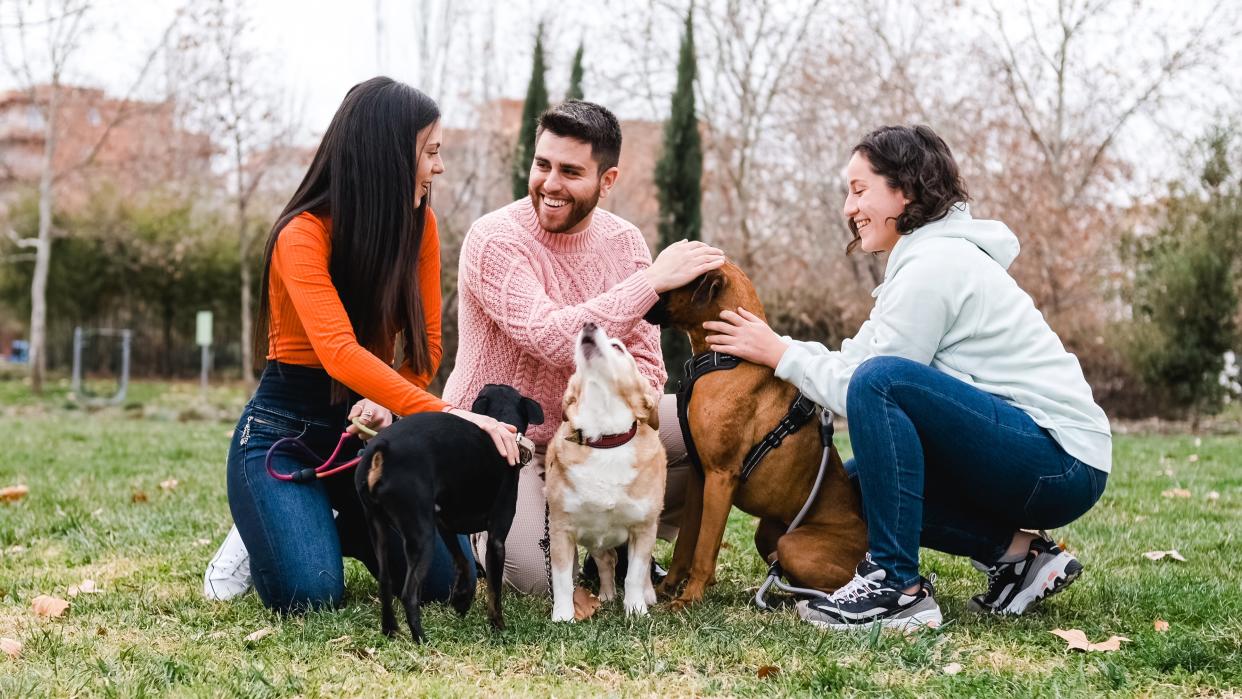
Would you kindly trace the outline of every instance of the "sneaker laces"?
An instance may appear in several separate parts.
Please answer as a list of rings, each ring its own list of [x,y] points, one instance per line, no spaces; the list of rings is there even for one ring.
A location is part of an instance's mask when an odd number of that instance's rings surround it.
[[[882,583],[856,574],[851,581],[834,592],[830,597],[833,602],[848,602],[872,596],[883,588]]]

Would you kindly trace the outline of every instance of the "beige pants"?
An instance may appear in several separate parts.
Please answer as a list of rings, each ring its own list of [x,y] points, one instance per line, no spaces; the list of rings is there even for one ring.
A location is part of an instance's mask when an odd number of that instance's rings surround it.
[[[544,472],[545,447],[540,445],[531,463],[520,471],[515,519],[506,541],[504,580],[506,585],[522,594],[546,596],[550,594],[549,570],[550,566],[546,546],[547,529]],[[658,537],[670,542],[676,538],[683,510],[690,465],[679,426],[675,395],[664,395],[659,405],[660,439],[667,453],[668,464],[664,507],[660,519]],[[486,532],[472,536],[477,561],[484,562]]]

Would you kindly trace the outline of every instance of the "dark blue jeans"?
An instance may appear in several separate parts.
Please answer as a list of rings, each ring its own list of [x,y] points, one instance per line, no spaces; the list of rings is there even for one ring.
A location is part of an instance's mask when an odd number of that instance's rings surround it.
[[[904,588],[919,582],[919,545],[991,564],[1002,557],[1018,528],[1058,528],[1078,518],[1091,508],[1105,489],[1107,474],[1068,455],[1045,429],[1038,426],[1025,412],[996,397],[926,365],[897,357],[874,357],[858,367],[848,387],[847,400],[849,432],[855,457],[846,467],[859,481],[868,529],[869,547],[874,562],[885,570],[889,580]]]
[[[343,555],[362,561],[374,576],[377,572],[376,560],[355,487],[352,469],[308,484],[277,480],[266,473],[266,452],[279,438],[297,436],[324,459],[333,451],[343,431],[350,404],[331,402],[331,380],[323,370],[270,362],[234,431],[227,466],[228,494],[232,515],[251,557],[251,570],[256,591],[267,608],[284,612],[339,605],[344,595]],[[445,545],[437,535],[433,560],[420,595],[424,601],[447,601],[456,569]],[[273,469],[284,474],[316,465],[294,450],[280,450],[273,459]],[[390,536],[389,563],[398,591],[404,583],[405,561],[399,535]],[[341,450],[351,457],[362,445],[354,439]],[[466,536],[457,537],[464,553],[470,550]],[[468,585],[475,585],[475,571],[470,568]]]

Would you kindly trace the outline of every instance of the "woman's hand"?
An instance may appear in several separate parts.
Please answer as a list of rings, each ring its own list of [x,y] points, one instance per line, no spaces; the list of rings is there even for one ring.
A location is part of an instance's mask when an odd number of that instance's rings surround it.
[[[393,418],[391,411],[372,401],[364,399],[357,402],[352,408],[347,418],[350,424],[346,428],[346,432],[357,436],[364,441],[369,440],[371,436],[367,433],[359,430],[352,420],[357,417],[362,424],[377,432],[391,425]]]
[[[504,457],[510,466],[518,465],[519,461],[519,450],[517,442],[517,428],[512,425],[498,421],[492,417],[455,408],[447,411],[476,425],[492,438],[499,454]]]
[[[706,339],[712,351],[726,353],[748,361],[775,369],[788,346],[763,320],[743,308],[739,307],[737,312],[726,310],[721,312],[719,321],[709,321],[702,324],[705,329],[716,334],[707,336]]]

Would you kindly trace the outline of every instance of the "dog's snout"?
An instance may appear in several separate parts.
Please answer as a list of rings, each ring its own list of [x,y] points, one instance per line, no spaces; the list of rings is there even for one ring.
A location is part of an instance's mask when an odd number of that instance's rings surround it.
[[[594,322],[589,322],[589,321],[584,324],[582,329],[584,334],[594,334],[598,327]]]

